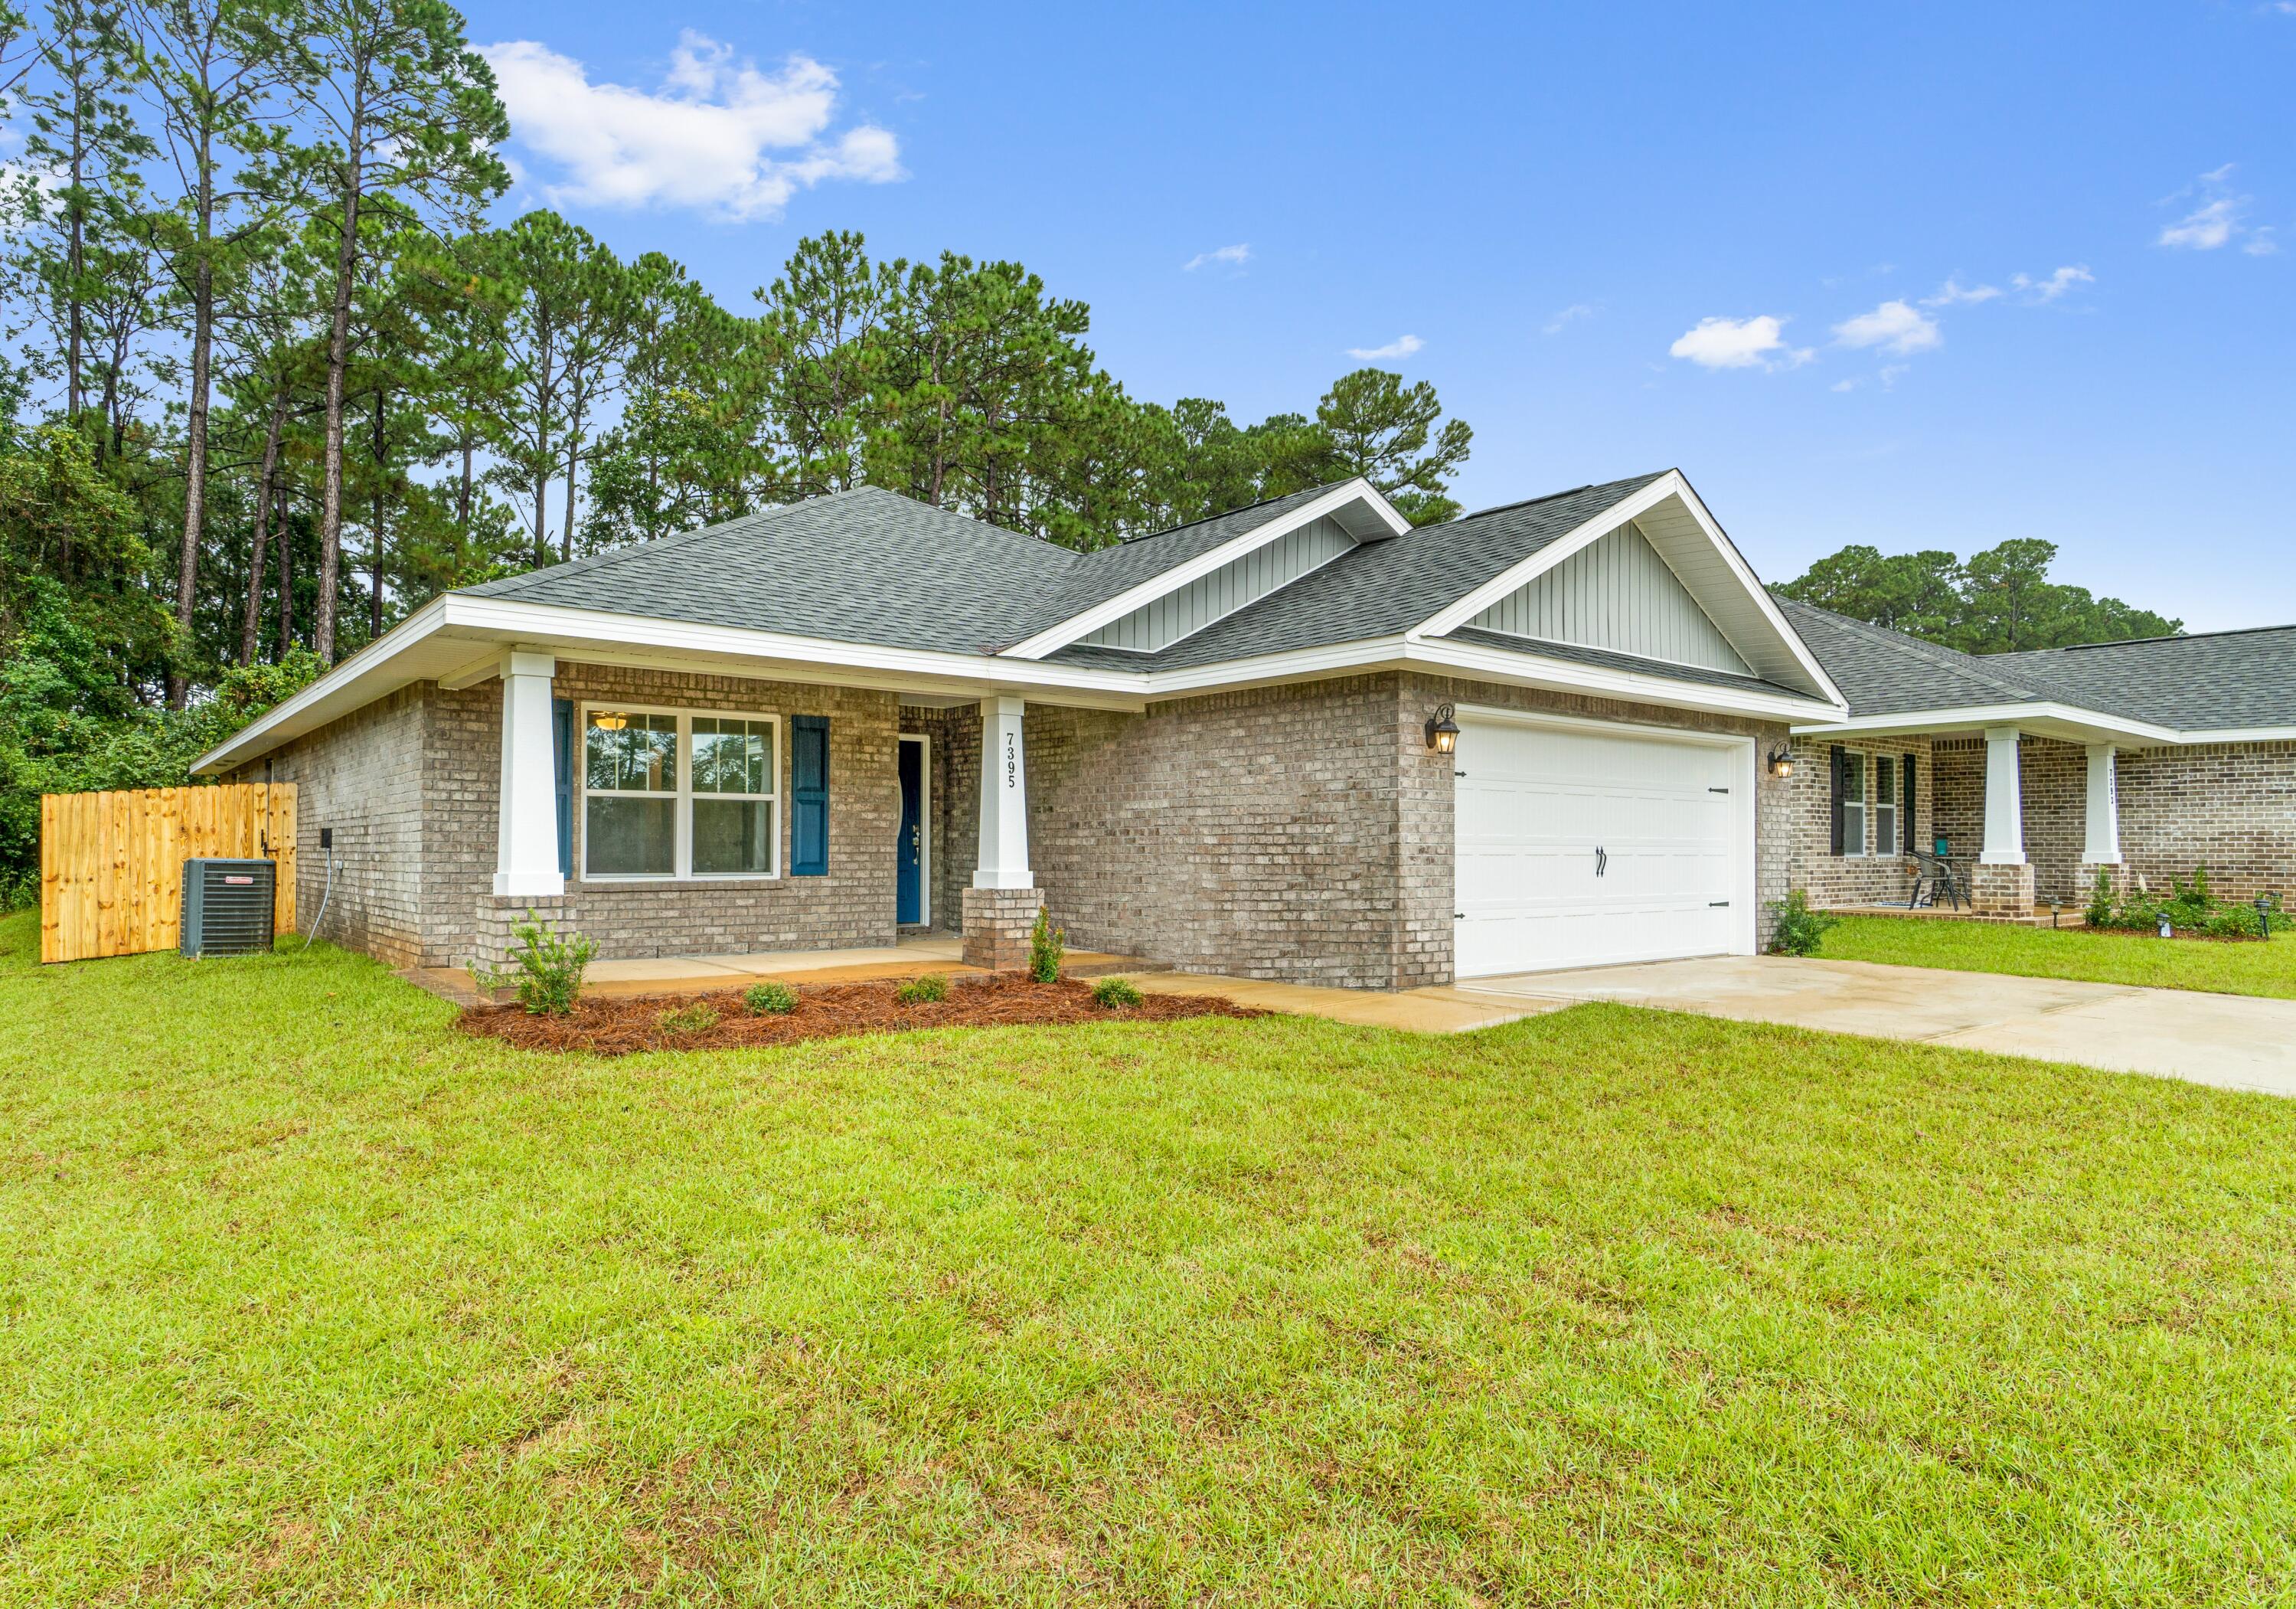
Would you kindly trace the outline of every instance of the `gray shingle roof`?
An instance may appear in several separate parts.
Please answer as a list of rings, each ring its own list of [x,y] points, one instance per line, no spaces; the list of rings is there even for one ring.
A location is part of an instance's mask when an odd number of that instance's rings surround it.
[[[1049,657],[1053,662],[1132,669],[1183,669],[1292,650],[1391,636],[1416,627],[1471,590],[1621,501],[1666,472],[1660,472],[1475,513],[1448,523],[1416,528],[1391,539],[1359,546],[1274,593],[1152,655],[1070,644]]]
[[[1983,661],[2014,674],[2043,676],[2075,702],[2118,710],[2147,721],[2185,729],[2296,726],[2296,625],[2185,636],[1990,656]]]
[[[1329,484],[1272,499],[1160,532],[1138,538],[1086,555],[1086,562],[1072,569],[1064,585],[1045,603],[1037,629],[1049,628],[1100,603],[1303,506],[1333,489]]]
[[[749,517],[473,587],[472,595],[897,647],[974,653],[1000,649],[1027,634],[1042,618],[1046,600],[1089,557],[873,487],[758,511]]]
[[[1988,661],[1791,599],[1777,598],[1778,606],[1842,692],[1853,717],[2030,702],[2057,698],[2034,677],[1998,674],[1988,669]]]
[[[1841,689],[1855,717],[2039,702],[2061,703],[2100,713],[2185,730],[2296,725],[2296,626],[1988,655],[1972,655],[1788,599],[1779,606]]]

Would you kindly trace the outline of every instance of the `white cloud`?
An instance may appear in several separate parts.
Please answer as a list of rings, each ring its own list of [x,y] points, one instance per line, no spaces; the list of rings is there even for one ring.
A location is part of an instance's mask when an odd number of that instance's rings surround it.
[[[1594,316],[1598,309],[1595,304],[1574,303],[1556,313],[1543,327],[1543,333],[1550,336],[1559,333],[1571,323]]]
[[[1877,378],[1883,390],[1892,390],[1897,380],[1909,371],[1910,365],[1885,365],[1878,371]]]
[[[1418,336],[1407,333],[1383,346],[1367,349],[1358,348],[1348,349],[1348,355],[1359,360],[1404,359],[1423,349],[1424,343]]]
[[[1859,378],[1850,377],[1834,382],[1828,388],[1831,391],[1838,393],[1848,393],[1857,389],[1863,383]]]
[[[2095,275],[2084,266],[2062,266],[2045,279],[2038,280],[2021,273],[2013,275],[2012,283],[2016,289],[2031,293],[2035,300],[2041,302],[2054,301],[2077,284],[2094,283]]]
[[[2155,241],[2159,245],[2194,250],[2215,250],[2238,238],[2243,241],[2243,250],[2251,255],[2269,255],[2277,250],[2269,228],[2253,228],[2245,222],[2251,197],[2234,192],[2229,182],[2235,164],[2228,163],[2200,176],[2194,183],[2164,199],[2164,203],[2197,199],[2197,203],[2177,221],[2163,226]]]
[[[894,135],[869,123],[832,133],[839,81],[832,70],[805,55],[791,55],[777,71],[762,71],[725,45],[689,29],[682,32],[660,91],[591,82],[582,63],[527,39],[483,46],[519,143],[562,168],[564,176],[544,189],[553,202],[624,208],[684,207],[735,219],[775,218],[796,191],[836,178],[878,184],[905,178]]]
[[[1786,318],[1765,314],[1743,319],[1708,316],[1670,345],[1669,354],[1710,369],[1759,367],[1769,369],[1800,366],[1816,356],[1810,349],[1788,349],[1781,332]]]
[[[1192,272],[1209,265],[1230,267],[1240,269],[1251,259],[1251,249],[1249,244],[1240,242],[1198,253],[1183,265],[1183,272]]]
[[[1942,307],[1963,303],[1980,303],[1996,299],[2004,294],[2000,288],[1988,284],[1964,287],[1957,282],[1957,276],[1950,276],[1934,296],[1922,299],[1921,305],[1924,307]]]
[[[1858,315],[1832,327],[1837,344],[1855,349],[1878,348],[1902,356],[1932,349],[1941,344],[1942,334],[1935,320],[1900,299],[1882,302],[1873,312]]]
[[[2162,227],[2157,244],[2204,250],[2218,249],[2229,241],[2238,223],[2239,201],[2230,197],[2216,197],[2199,207],[2177,223]]]

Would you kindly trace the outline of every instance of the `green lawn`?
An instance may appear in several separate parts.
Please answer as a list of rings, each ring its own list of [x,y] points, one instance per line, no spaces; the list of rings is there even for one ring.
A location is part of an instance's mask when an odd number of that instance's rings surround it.
[[[1981,923],[1852,915],[1826,935],[1821,953],[1824,957],[2216,992],[2296,998],[2296,932],[2283,928],[2276,917],[2274,936],[2265,942],[2225,942],[2081,929],[2057,931]]]
[[[165,955],[41,970],[29,919],[0,926],[0,1603],[939,1604],[2190,1603],[2286,1601],[2296,1574],[2296,1103],[1980,1055],[1591,1006],[1464,1038],[1422,1038],[1300,1020],[954,1032],[703,1056],[531,1057],[453,1033],[447,1007],[340,953],[193,965]]]

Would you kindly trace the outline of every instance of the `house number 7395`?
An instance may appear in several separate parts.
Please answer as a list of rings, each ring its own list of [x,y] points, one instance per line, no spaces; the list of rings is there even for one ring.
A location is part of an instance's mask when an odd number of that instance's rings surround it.
[[[1004,734],[1004,785],[1009,789],[1017,787],[1018,774],[1018,734],[1009,731]]]

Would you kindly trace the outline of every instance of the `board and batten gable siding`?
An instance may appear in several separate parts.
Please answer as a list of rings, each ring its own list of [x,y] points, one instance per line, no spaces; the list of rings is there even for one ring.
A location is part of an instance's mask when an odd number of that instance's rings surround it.
[[[1338,522],[1327,517],[1309,522],[1150,603],[1081,639],[1086,645],[1154,653],[1260,599],[1349,550],[1355,541]]]
[[[1750,668],[1656,551],[1631,523],[1604,535],[1474,617],[1472,625],[1520,636],[1576,644],[1720,671],[1752,675]]]

